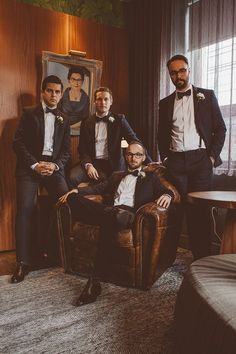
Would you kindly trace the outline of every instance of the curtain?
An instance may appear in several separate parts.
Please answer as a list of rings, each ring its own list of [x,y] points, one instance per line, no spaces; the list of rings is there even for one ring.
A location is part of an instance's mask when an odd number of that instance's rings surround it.
[[[134,1],[127,4],[127,23],[129,36],[130,54],[129,72],[130,74],[130,105],[129,120],[136,133],[143,141],[149,153],[154,160],[157,158],[157,127],[158,105],[159,89],[160,75],[159,71],[160,63],[160,35],[161,9],[164,1],[160,0],[159,3],[155,0],[151,0],[146,3],[142,1]]]

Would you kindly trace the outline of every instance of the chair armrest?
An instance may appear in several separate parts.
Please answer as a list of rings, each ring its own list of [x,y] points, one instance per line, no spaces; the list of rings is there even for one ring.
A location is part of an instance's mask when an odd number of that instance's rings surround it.
[[[144,220],[151,219],[155,226],[154,227],[156,235],[159,231],[161,227],[161,229],[166,228],[169,215],[172,211],[173,207],[172,205],[167,209],[164,208],[157,205],[156,202],[150,202],[140,207],[136,213],[135,225],[134,242],[135,245],[141,245],[142,243],[142,239],[143,231],[142,233],[143,224]],[[155,235],[152,236],[155,238]]]

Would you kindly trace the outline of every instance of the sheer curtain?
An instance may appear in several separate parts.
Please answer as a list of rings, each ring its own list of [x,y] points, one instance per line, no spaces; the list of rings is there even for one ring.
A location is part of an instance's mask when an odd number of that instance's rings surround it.
[[[184,54],[189,58],[191,71],[191,81],[194,85],[215,90],[227,128],[227,134],[225,144],[221,156],[224,163],[215,170],[215,174],[226,174],[230,176],[236,176],[236,0],[195,0],[189,1],[181,0],[171,1],[171,12],[162,11],[161,61],[160,70],[161,75],[160,86],[160,97],[162,98],[175,89],[170,82],[166,68],[166,60],[171,56],[178,53]],[[166,45],[168,38],[171,38],[170,43]]]

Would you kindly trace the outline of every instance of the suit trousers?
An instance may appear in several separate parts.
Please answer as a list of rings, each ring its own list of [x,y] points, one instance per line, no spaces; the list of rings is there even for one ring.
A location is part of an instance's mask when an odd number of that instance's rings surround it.
[[[32,230],[32,221],[37,201],[37,194],[38,188],[41,184],[46,188],[49,196],[54,204],[57,200],[57,199],[68,191],[68,187],[64,175],[59,171],[54,173],[50,176],[42,176],[38,175],[33,171],[28,173],[26,172],[16,177],[17,206],[16,223],[16,252],[17,262],[22,261],[27,264],[31,264],[31,245],[33,233]]]
[[[124,205],[109,207],[107,205],[90,200],[84,197],[74,193],[68,196],[68,203],[70,206],[73,220],[78,220],[86,224],[92,225],[96,225],[100,226],[100,236],[98,245],[97,249],[97,253],[94,260],[94,276],[99,277],[99,273],[105,274],[108,270],[107,265],[112,257],[112,252],[110,252],[114,245],[116,241],[116,235],[119,230],[117,226],[115,216],[113,212],[117,208],[130,211],[134,213],[135,212],[134,208]]]
[[[79,163],[72,168],[68,179],[68,185],[70,189],[77,187],[81,182],[89,182],[87,181],[98,183],[105,179],[109,177],[112,173],[113,172],[109,161],[107,160],[100,159],[96,159],[93,161],[93,165],[97,170],[99,175],[99,179],[97,181],[95,180],[91,180],[87,175],[87,173],[84,167]]]
[[[186,214],[187,227],[191,250],[195,259],[210,255],[211,253],[211,225],[210,212],[209,208],[196,206],[187,202],[187,196],[188,192],[206,191],[211,189],[211,185],[213,172],[213,168],[211,160],[207,153],[206,149],[199,149],[185,152],[170,152],[169,156],[166,163],[170,179],[180,193],[182,201],[182,206],[180,211],[179,224],[179,234],[181,233],[183,217]]]

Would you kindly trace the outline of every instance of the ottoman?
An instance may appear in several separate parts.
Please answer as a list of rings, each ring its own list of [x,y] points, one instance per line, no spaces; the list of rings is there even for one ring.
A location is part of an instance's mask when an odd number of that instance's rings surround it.
[[[236,353],[236,254],[225,254],[207,257],[194,262],[186,275],[178,293],[175,310],[176,340],[176,353],[181,354],[231,354]]]

